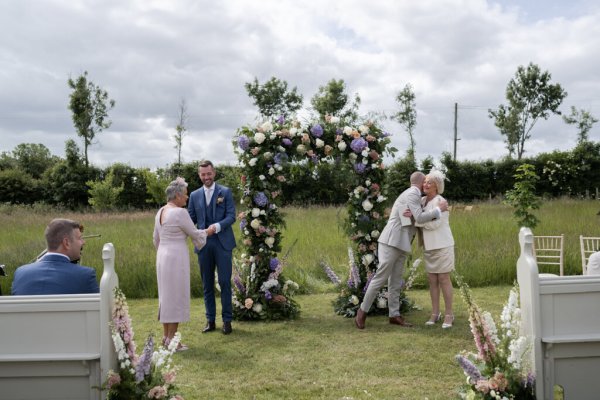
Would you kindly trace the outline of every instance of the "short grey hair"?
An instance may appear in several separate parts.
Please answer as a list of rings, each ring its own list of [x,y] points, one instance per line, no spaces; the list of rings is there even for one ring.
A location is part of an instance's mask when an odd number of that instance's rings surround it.
[[[175,199],[178,193],[179,194],[183,194],[188,185],[183,178],[179,177],[174,180],[175,181],[170,182],[165,191],[167,199],[167,202]]]
[[[437,170],[431,170],[429,174],[427,176],[428,179],[434,183],[435,183],[437,189],[437,193],[441,195],[444,191],[445,185],[445,176],[443,172],[439,170],[435,169]]]

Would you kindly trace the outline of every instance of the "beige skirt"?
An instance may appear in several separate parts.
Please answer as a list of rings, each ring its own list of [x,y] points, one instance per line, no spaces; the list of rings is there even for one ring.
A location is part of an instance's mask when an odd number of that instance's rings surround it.
[[[454,270],[454,246],[444,248],[424,251],[425,268],[428,273],[448,273]]]

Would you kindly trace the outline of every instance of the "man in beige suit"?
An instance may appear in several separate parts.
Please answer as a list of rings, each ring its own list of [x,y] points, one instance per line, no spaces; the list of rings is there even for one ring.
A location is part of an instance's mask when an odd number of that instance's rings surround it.
[[[358,329],[364,329],[367,314],[380,289],[387,283],[388,287],[388,300],[389,320],[390,324],[405,326],[411,326],[400,314],[400,295],[404,265],[407,254],[411,254],[412,246],[412,241],[416,232],[414,222],[424,223],[441,217],[441,213],[447,210],[448,205],[445,200],[440,202],[439,206],[429,212],[423,212],[421,205],[421,193],[425,175],[420,172],[414,172],[410,178],[411,187],[405,190],[396,200],[392,208],[390,217],[378,240],[378,252],[379,264],[376,272],[370,282],[361,305],[358,310],[355,322]],[[411,211],[414,220],[403,216],[407,208]]]

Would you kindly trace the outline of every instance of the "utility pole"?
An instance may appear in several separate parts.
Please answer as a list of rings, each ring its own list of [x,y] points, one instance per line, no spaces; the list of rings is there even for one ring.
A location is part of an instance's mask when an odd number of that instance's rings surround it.
[[[458,107],[457,103],[455,103],[454,112],[454,143],[453,160],[456,161],[457,143],[458,140],[461,140],[457,138],[457,111]]]

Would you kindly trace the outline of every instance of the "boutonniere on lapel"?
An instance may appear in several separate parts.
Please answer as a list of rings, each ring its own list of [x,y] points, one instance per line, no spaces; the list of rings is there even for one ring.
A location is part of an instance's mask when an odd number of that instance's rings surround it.
[[[218,196],[217,201],[216,199],[216,204],[219,204],[223,203],[224,199],[224,197],[222,196]]]

